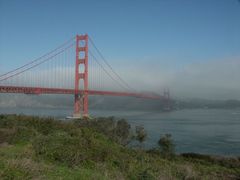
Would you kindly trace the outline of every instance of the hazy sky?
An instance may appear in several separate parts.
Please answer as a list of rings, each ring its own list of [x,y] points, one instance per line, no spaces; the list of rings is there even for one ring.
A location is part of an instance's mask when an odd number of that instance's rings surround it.
[[[90,0],[86,1],[76,0],[0,0],[0,74],[25,63],[47,52],[77,34],[88,33],[114,68],[129,82],[140,89],[159,91],[164,87],[168,86],[173,94],[180,97],[204,97],[217,99],[234,98],[240,98],[240,47],[240,2],[236,0],[118,0]]]

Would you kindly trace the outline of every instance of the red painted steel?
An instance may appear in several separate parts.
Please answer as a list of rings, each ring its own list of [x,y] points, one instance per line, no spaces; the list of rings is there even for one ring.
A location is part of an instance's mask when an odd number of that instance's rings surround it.
[[[155,95],[140,93],[136,93],[120,92],[104,91],[90,90],[84,91],[86,90],[78,90],[77,93],[75,89],[69,89],[51,88],[32,87],[27,87],[9,86],[0,86],[0,93],[15,93],[32,94],[36,95],[45,94],[76,94],[76,93],[81,95],[85,93],[86,93],[89,95],[99,95],[118,96],[125,96],[142,98],[153,99],[157,99],[164,100],[167,98],[164,96]]]
[[[76,35],[76,48],[75,71],[75,85],[74,89],[54,88],[31,87],[13,86],[0,86],[0,93],[15,93],[32,94],[36,95],[43,94],[73,94],[75,98],[74,103],[74,116],[79,117],[88,115],[88,95],[97,95],[120,96],[127,96],[140,98],[157,99],[162,100],[167,103],[166,109],[170,109],[170,105],[169,103],[170,97],[169,90],[164,92],[163,96],[151,94],[141,93],[118,92],[106,91],[89,90],[88,87],[88,34],[84,35]],[[7,77],[7,78],[0,80],[4,80],[17,75],[29,69],[29,68],[25,70]],[[50,58],[54,57],[54,55],[39,63],[31,67],[31,68],[36,66],[43,62],[47,61]],[[79,67],[84,65],[84,71],[80,73]],[[83,84],[79,82],[83,79]],[[58,54],[65,50],[66,48],[61,51]],[[81,55],[83,52],[84,56]],[[14,72],[13,70],[9,72]],[[21,66],[24,67],[26,66]]]
[[[74,114],[77,114],[79,112],[80,114],[80,95],[78,94],[79,88],[79,77],[78,79],[79,73],[79,55],[78,51],[79,39],[77,34],[76,39],[76,54],[75,69],[75,90],[74,97],[75,95],[74,106]]]
[[[76,38],[76,54],[75,73],[75,95],[74,112],[74,116],[78,116],[79,118],[82,114],[84,116],[88,116],[88,36],[87,34],[85,35],[77,35]],[[84,72],[79,72],[79,66],[84,66]],[[79,53],[80,54],[83,53],[84,57],[79,57]],[[81,78],[83,80],[83,84],[81,84],[80,83]],[[84,44],[84,46],[79,45],[81,44]],[[81,87],[81,85],[85,86],[83,87]]]

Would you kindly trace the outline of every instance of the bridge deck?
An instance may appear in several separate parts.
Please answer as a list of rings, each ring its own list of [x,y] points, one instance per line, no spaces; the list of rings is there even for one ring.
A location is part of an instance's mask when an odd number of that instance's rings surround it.
[[[105,91],[91,90],[83,91],[85,90],[80,90],[76,93],[77,92],[73,89],[69,89],[51,88],[33,87],[27,87],[9,86],[0,86],[0,93],[13,93],[32,94],[38,95],[41,94],[82,94],[85,92],[89,94],[90,95],[99,95],[118,96],[125,96],[141,98],[156,99],[165,99],[165,96],[147,94],[141,93],[135,93],[121,92]]]

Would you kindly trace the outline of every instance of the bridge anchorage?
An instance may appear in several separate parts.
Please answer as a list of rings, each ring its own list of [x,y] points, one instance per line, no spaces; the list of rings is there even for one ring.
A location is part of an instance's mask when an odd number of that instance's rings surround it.
[[[139,93],[125,81],[121,77],[111,66],[106,60],[96,46],[91,38],[86,34],[84,35],[77,35],[57,48],[34,60],[24,65],[4,74],[0,75],[0,93],[16,93],[40,95],[41,94],[69,94],[74,95],[74,112],[72,118],[77,118],[88,117],[89,115],[88,109],[89,105],[88,99],[90,95],[125,96],[140,98],[161,100],[164,104],[164,110],[170,110],[170,97],[169,90],[164,90],[164,95],[157,95],[149,93]],[[103,62],[101,63],[94,54],[92,50],[89,49],[89,45],[90,43]],[[116,86],[114,90],[110,90],[109,83],[105,82],[107,78],[111,81],[110,85],[113,86],[113,84]],[[105,62],[105,67],[102,63]],[[72,57],[71,54],[75,54]],[[120,87],[122,90],[118,90]]]

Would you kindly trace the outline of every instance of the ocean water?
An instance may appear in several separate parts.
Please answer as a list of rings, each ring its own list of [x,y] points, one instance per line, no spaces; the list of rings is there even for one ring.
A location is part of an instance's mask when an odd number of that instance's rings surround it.
[[[101,111],[93,110],[89,112],[93,116],[114,116],[120,118],[125,118],[130,123],[133,129],[137,125],[143,125],[149,135],[144,145],[147,148],[152,148],[157,146],[157,142],[162,134],[168,133],[172,134],[172,137],[176,146],[176,150],[178,153],[187,152],[193,152],[207,154],[230,156],[240,156],[240,109],[195,109],[191,110],[182,110],[170,112],[166,112],[120,111]],[[21,108],[0,108],[0,113],[9,114],[15,113],[16,114],[23,114],[43,116],[53,116],[62,119],[72,114],[72,108],[52,109],[47,109],[41,108],[42,109]]]

